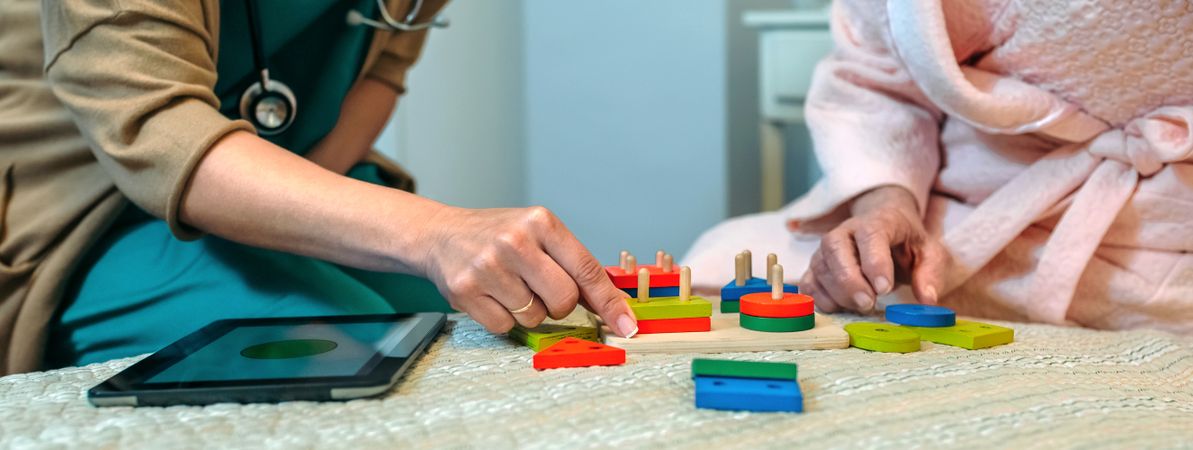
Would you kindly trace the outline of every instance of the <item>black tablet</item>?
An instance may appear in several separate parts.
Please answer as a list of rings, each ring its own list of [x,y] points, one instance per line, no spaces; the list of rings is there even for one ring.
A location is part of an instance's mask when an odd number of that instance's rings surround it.
[[[216,321],[142,360],[88,391],[89,402],[97,406],[156,406],[182,404],[199,405],[228,402],[246,403],[259,402],[346,400],[380,394],[389,390],[405,370],[443,328],[446,316],[441,313],[238,319]]]

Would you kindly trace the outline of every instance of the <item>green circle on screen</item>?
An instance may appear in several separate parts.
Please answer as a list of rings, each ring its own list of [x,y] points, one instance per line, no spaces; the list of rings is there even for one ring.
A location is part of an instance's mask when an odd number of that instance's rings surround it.
[[[240,353],[243,357],[254,359],[284,359],[308,357],[331,351],[338,347],[337,343],[329,340],[315,339],[294,339],[269,342],[254,345],[244,348]]]

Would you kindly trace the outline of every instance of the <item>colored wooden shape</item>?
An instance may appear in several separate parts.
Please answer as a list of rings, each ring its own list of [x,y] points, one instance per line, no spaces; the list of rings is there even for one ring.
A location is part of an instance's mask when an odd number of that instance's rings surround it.
[[[939,344],[959,347],[972,350],[985,348],[1014,342],[1014,329],[984,323],[961,320],[957,320],[956,325],[949,327],[915,327],[909,326],[903,327],[919,334],[922,339]]]
[[[628,339],[617,336],[605,325],[601,324],[601,335],[604,343],[638,353],[703,353],[708,354],[742,352],[760,352],[790,350],[843,349],[849,347],[849,335],[828,315],[814,315],[816,326],[811,330],[801,332],[785,333],[760,332],[741,328],[737,314],[713,313],[710,332],[694,333],[670,333],[641,335]],[[597,320],[595,315],[589,314],[590,319]]]
[[[730,280],[721,290],[720,296],[723,301],[728,300],[739,300],[743,295],[761,292],[770,292],[772,288],[767,284],[766,279],[754,277],[747,280],[745,286],[736,286],[735,280]],[[798,286],[789,284],[784,284],[784,292],[793,293],[799,293]]]
[[[572,337],[588,341],[599,342],[599,337],[596,328],[592,327],[554,324],[542,324],[534,328],[526,328],[517,324],[507,335],[512,339],[527,346],[537,352],[567,337]]]
[[[653,298],[646,302],[640,302],[632,298],[626,300],[638,320],[671,319],[701,317],[710,317],[712,312],[712,303],[700,297],[691,296],[687,302],[682,301],[677,297],[669,297]]]
[[[950,327],[956,324],[955,314],[951,309],[940,306],[916,304],[895,304],[886,306],[885,317],[887,321],[902,325],[922,327]]]
[[[625,350],[594,342],[586,341],[571,337],[567,337],[535,354],[533,358],[533,368],[541,370],[545,369],[619,365],[625,363],[626,357]]]
[[[722,300],[720,303],[720,313],[740,313],[740,301],[732,301]]]
[[[646,320],[638,320],[639,335],[647,334],[670,333],[699,332],[706,332],[711,330],[711,319],[708,317],[695,317],[691,318],[662,319]]]
[[[844,328],[849,335],[851,346],[867,350],[879,352],[904,353],[919,351],[920,347],[920,335],[910,329],[896,325],[862,322],[846,324]]]
[[[797,381],[701,376],[695,377],[695,404],[696,408],[764,412],[803,412],[803,395]]]
[[[796,363],[756,361],[744,361],[697,358],[692,361],[691,369],[693,377],[702,376],[748,378],[777,379],[796,381],[798,372]]]
[[[772,299],[772,293],[768,291],[764,293],[756,293],[744,295],[740,301],[740,313],[757,317],[778,318],[787,318],[808,316],[814,313],[813,297],[801,294],[784,293],[784,298],[777,300]]]
[[[793,332],[811,330],[814,326],[815,322],[814,315],[808,315],[800,317],[786,318],[773,318],[752,316],[743,313],[739,315],[740,327],[756,331],[773,333],[780,332]]]
[[[672,287],[679,286],[679,266],[674,266],[672,272],[664,272],[662,268],[654,265],[638,265],[636,270],[631,272],[626,271],[617,266],[607,266],[605,269],[607,274],[616,287],[623,289],[638,287],[638,274],[637,269],[646,268],[650,274],[649,281],[649,287]]]
[[[669,287],[649,288],[648,293],[649,297],[675,297],[679,296],[680,287],[676,286]],[[622,290],[628,294],[632,298],[636,298],[638,290],[637,288],[623,288]]]

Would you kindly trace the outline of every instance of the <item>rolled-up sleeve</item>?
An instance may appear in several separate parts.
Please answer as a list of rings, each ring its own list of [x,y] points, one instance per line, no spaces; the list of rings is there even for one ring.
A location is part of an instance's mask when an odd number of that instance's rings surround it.
[[[219,111],[219,102],[213,90],[216,80],[216,11],[209,10],[214,2],[143,2],[48,0],[43,3],[43,32],[45,36],[46,74],[55,96],[66,106],[102,166],[125,196],[144,210],[167,221],[174,234],[181,239],[193,239],[201,234],[179,222],[179,207],[189,179],[204,154],[219,139],[236,130],[254,131],[248,121],[227,119]]]
[[[426,42],[429,30],[424,30],[401,32],[383,32],[389,35],[380,54],[367,70],[366,76],[383,82],[389,85],[400,94],[406,92],[406,77],[409,70],[417,61]],[[432,19],[446,4],[448,0],[426,0],[414,23],[423,23]],[[402,18],[408,13],[402,9],[408,7],[409,1],[390,2],[390,13],[396,18]]]
[[[927,99],[907,72],[890,42],[885,4],[872,1],[843,1],[834,3],[832,22],[835,51],[816,67],[806,109],[806,115],[817,158],[824,175],[808,194],[789,205],[784,211],[790,219],[800,222],[805,229],[827,229],[844,217],[839,209],[858,195],[879,186],[892,185],[903,187],[915,195],[922,212],[940,165],[939,132],[941,113]]]

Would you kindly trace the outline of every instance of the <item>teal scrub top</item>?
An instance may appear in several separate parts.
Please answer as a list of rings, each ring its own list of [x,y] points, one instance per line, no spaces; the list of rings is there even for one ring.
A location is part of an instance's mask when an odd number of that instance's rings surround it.
[[[294,123],[282,133],[264,138],[297,154],[305,154],[332,130],[339,116],[342,101],[360,73],[374,32],[372,27],[347,25],[346,16],[353,8],[367,17],[378,17],[376,0],[324,0],[296,2],[289,0],[225,0],[221,3],[220,20],[221,26],[215,92],[221,101],[221,113],[230,118],[240,118],[239,107],[241,94],[258,79],[253,61],[252,46],[246,14],[246,1],[256,1],[262,45],[271,79],[280,81],[291,88],[297,100],[297,113]]]

